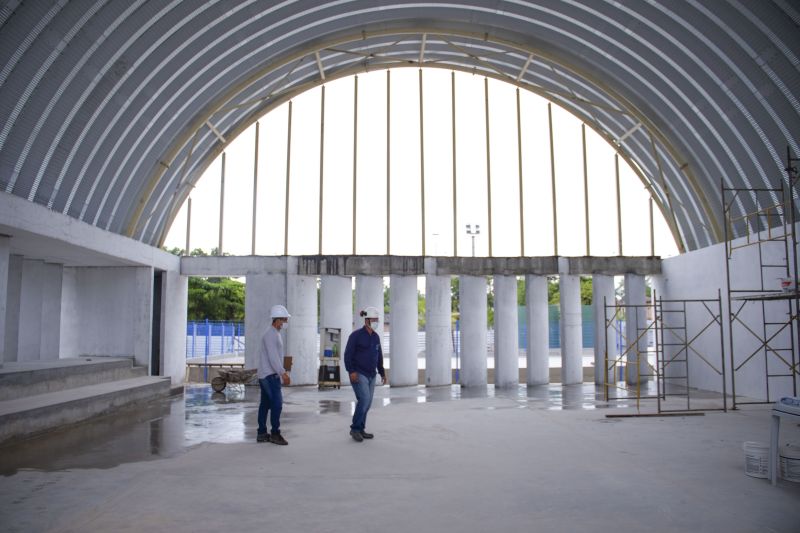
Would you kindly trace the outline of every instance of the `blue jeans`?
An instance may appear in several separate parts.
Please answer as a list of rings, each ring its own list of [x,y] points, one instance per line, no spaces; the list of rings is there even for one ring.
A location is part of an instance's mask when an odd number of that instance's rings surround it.
[[[364,375],[359,373],[357,382],[351,384],[356,397],[357,401],[351,427],[351,431],[364,431],[365,429],[367,414],[370,408],[373,399],[376,376],[370,378]]]
[[[282,410],[283,399],[282,398],[281,379],[277,374],[273,374],[262,379],[259,379],[261,394],[258,412],[258,434],[262,435],[267,433],[266,422],[267,412],[270,410],[271,434],[280,434],[280,417]]]

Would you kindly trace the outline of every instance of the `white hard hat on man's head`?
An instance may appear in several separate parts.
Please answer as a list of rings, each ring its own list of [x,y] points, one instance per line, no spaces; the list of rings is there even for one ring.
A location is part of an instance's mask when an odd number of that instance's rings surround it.
[[[370,306],[368,306],[360,312],[360,315],[365,318],[379,318],[379,312],[377,308]]]
[[[282,305],[273,305],[270,310],[270,316],[272,319],[279,318],[290,318],[290,315],[286,307]]]

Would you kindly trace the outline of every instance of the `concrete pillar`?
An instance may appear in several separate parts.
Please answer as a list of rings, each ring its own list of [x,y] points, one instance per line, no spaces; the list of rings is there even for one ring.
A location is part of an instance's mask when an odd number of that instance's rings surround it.
[[[20,313],[18,347],[18,361],[36,361],[40,359],[42,319],[42,290],[44,275],[44,262],[40,260],[23,259],[20,295]]]
[[[647,335],[644,330],[647,326],[646,312],[644,306],[646,299],[645,279],[643,275],[633,274],[625,274],[624,280],[626,305],[635,305],[640,307],[626,307],[626,326],[626,345],[629,349],[627,357],[626,370],[627,383],[631,385],[648,381],[650,372],[647,363]]]
[[[549,383],[549,334],[547,276],[527,275],[526,280],[527,337],[527,348],[526,352],[527,364],[526,381],[527,385],[541,385]]]
[[[18,361],[18,347],[20,316],[20,305],[22,277],[23,260],[22,256],[16,255],[9,255],[6,304],[4,361],[9,362],[14,362]]]
[[[460,384],[465,387],[479,387],[487,385],[487,304],[486,279],[482,276],[460,276],[459,288],[460,322],[460,362],[461,366],[460,375]]]
[[[292,385],[312,385],[317,384],[318,376],[318,362],[320,354],[317,349],[318,332],[317,297],[317,278],[312,276],[301,276],[290,274],[287,278],[287,295],[288,307],[291,317],[286,334],[287,338],[287,345],[286,354],[294,357],[291,372]],[[287,271],[292,272],[297,270],[290,266]],[[289,258],[290,263],[297,258]]]
[[[518,323],[517,276],[494,276],[494,310],[495,332],[495,386],[501,388],[517,387],[519,380],[519,356]]]
[[[8,293],[9,264],[10,254],[10,237],[4,235],[0,235],[0,369],[5,359],[5,340],[6,320]]]
[[[162,276],[162,313],[163,333],[161,341],[161,375],[170,377],[172,386],[177,386],[184,382],[186,370],[185,362],[186,356],[186,342],[188,295],[188,277],[182,275],[177,271],[165,271]]]
[[[42,325],[40,336],[40,348],[39,352],[41,360],[57,360],[60,356],[60,340],[63,266],[56,264],[43,264],[41,321]]]
[[[135,267],[134,272],[134,285],[132,302],[134,306],[134,314],[131,326],[134,332],[133,343],[133,354],[137,365],[147,367],[150,374],[153,327],[153,297],[154,269],[150,267]]]
[[[453,353],[451,331],[451,287],[450,276],[427,274],[426,279],[426,330],[426,361],[425,382],[426,386],[436,386],[451,385],[452,381],[451,357]]]
[[[384,312],[383,277],[359,275],[355,277],[355,306],[353,310],[353,330],[363,327],[365,322],[365,318],[360,316],[360,312],[368,306],[376,307],[379,311],[380,317],[378,332],[383,340],[384,322]]]
[[[580,280],[579,276],[562,273],[560,277],[560,307],[561,315],[560,322],[561,344],[561,372],[563,385],[583,383],[582,356],[582,326],[580,288]]]
[[[352,278],[348,276],[322,276],[320,291],[320,333],[325,328],[340,328],[342,347],[340,354],[340,379],[343,384],[349,385],[349,381],[344,364],[344,350],[352,330],[353,297],[352,284]]]
[[[613,306],[615,301],[614,277],[609,275],[593,274],[592,279],[594,323],[595,327],[594,353],[595,385],[604,385],[606,377],[605,358],[607,349],[609,361],[613,360],[617,356],[616,343],[616,330],[613,326],[609,328],[606,323],[606,313],[610,321],[615,313],[613,307],[606,310],[605,305]],[[616,381],[615,375],[617,370],[617,365],[611,365],[608,371],[609,384]]]
[[[257,273],[246,276],[245,297],[245,368],[253,369],[258,367],[258,353],[261,339],[271,323],[269,312],[271,306],[276,304],[287,305],[286,274],[282,273]],[[292,310],[287,304],[288,311],[292,315]]]
[[[408,276],[392,275],[390,281],[390,364],[389,381],[391,386],[414,386],[418,384],[418,362],[417,338],[418,322],[417,293],[417,276]]]

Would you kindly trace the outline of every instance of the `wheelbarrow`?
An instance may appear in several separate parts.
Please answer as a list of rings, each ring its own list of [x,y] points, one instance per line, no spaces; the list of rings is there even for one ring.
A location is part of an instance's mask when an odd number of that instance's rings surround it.
[[[211,387],[216,392],[222,392],[228,384],[247,384],[254,378],[257,372],[257,369],[219,369],[218,372],[219,375],[211,380]]]

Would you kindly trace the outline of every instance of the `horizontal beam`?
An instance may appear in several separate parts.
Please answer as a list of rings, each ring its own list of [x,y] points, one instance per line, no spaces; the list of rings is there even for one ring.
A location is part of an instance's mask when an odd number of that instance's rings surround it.
[[[244,276],[262,273],[285,273],[308,276],[333,275],[347,276],[364,275],[382,276],[397,275],[472,275],[477,276],[500,275],[558,275],[559,258],[555,256],[533,257],[430,257],[385,255],[375,256],[331,255],[307,255],[294,257],[278,256],[262,256],[182,257],[181,262],[181,274],[200,276]],[[590,257],[561,258],[567,260],[569,274],[593,274],[620,275],[631,273],[645,275],[661,273],[661,259],[657,257]]]

